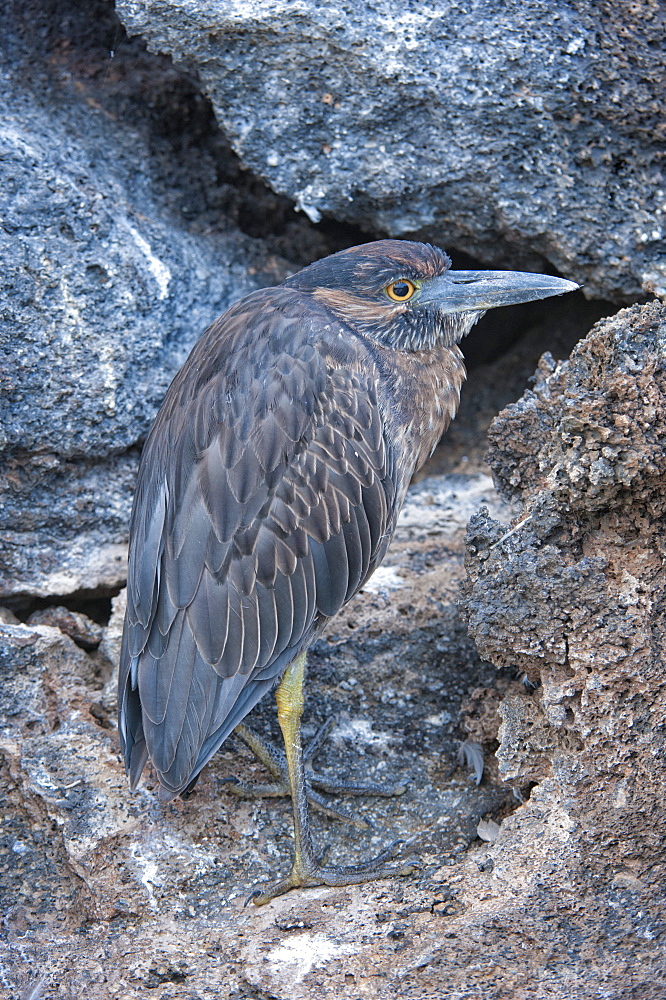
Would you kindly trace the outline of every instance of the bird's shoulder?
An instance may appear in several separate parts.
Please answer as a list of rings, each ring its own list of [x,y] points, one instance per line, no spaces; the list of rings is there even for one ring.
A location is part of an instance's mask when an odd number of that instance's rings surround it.
[[[256,291],[246,296],[210,325],[198,340],[185,364],[173,380],[146,443],[144,454],[149,454],[155,445],[182,433],[194,432],[194,446],[200,453],[220,427],[230,428],[241,441],[245,440],[250,425],[282,407],[289,407],[294,420],[300,410],[305,420],[313,416],[318,398],[330,392],[329,377],[334,370],[361,371],[368,369],[366,345],[324,306],[311,297],[292,289],[278,286]],[[191,424],[194,412],[198,420]]]

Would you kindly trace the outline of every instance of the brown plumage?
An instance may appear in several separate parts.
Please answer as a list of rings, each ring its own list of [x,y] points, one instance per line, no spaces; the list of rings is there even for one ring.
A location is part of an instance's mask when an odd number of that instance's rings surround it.
[[[127,614],[122,651],[119,694],[121,740],[133,787],[150,758],[166,798],[185,790],[232,730],[283,675],[287,667],[358,590],[384,558],[412,474],[430,454],[456,412],[465,371],[457,343],[487,307],[568,291],[574,284],[543,276],[449,271],[450,261],[441,250],[423,244],[386,240],[344,251],[310,266],[277,287],[254,292],[234,305],[204,333],[170,388],[147,441],[142,458],[132,519]]]

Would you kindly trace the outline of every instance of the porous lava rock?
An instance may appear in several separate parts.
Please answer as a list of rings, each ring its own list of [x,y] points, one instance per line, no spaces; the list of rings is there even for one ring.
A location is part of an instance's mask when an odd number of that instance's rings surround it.
[[[666,847],[665,843],[666,729],[665,617],[666,613],[666,309],[659,302],[624,310],[595,326],[564,364],[544,356],[534,388],[498,415],[490,430],[490,460],[500,491],[521,508],[509,527],[481,512],[473,517],[469,526],[465,617],[481,654],[499,666],[517,668],[530,683],[524,692],[510,692],[500,705],[499,767],[506,780],[534,786],[529,800],[503,825],[493,850],[500,865],[509,864],[504,828],[515,846],[521,835],[526,860],[535,855],[534,833],[539,826],[539,851],[551,844],[546,867],[535,881],[542,889],[566,883],[597,909],[602,887],[611,893],[603,907],[613,907],[613,887],[641,896],[643,916],[633,925],[633,947],[640,951],[640,939],[656,942],[645,992],[634,996],[662,996],[666,987],[663,910],[666,893]]]
[[[170,381],[202,330],[237,297],[286,276],[288,264],[237,228],[224,210],[232,200],[223,174],[232,157],[210,130],[206,103],[189,80],[165,61],[129,45],[113,63],[109,47],[120,30],[109,4],[18,3],[11,0],[0,11],[0,100],[4,109],[0,126],[0,459],[0,595],[16,599],[118,588],[124,579],[128,521],[139,450]],[[190,139],[181,142],[179,130],[186,120]]]
[[[243,5],[231,0],[118,0],[117,10],[127,30],[198,74],[222,127],[245,164],[316,219],[324,214],[396,236],[417,232],[450,249],[463,250],[489,265],[540,267],[545,259],[564,275],[586,284],[587,294],[622,302],[666,285],[664,246],[665,185],[662,160],[665,9],[657,0],[577,2],[542,0],[434,4],[265,0]]]

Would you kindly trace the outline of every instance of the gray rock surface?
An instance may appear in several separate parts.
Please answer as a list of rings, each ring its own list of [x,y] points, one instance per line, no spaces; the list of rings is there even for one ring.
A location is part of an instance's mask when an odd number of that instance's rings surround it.
[[[141,40],[128,40],[108,3],[98,0],[82,5],[70,0],[8,0],[0,11],[0,94],[5,110],[0,127],[0,219],[0,492],[0,595],[22,608],[38,597],[113,593],[124,581],[128,518],[139,449],[170,379],[205,326],[233,300],[255,286],[279,281],[290,269],[365,237],[362,233],[311,224],[237,162],[194,78],[166,58],[147,51]],[[515,317],[505,310],[484,350],[514,336]]]
[[[416,232],[493,265],[538,267],[544,260],[586,286],[586,294],[624,302],[645,291],[666,290],[664,227],[666,188],[662,162],[666,11],[656,0],[597,3],[539,0],[461,4],[324,3],[263,0],[248,5],[226,0],[118,0],[117,9],[127,30],[198,73],[222,127],[245,164],[317,220],[322,213],[396,236]]]
[[[196,113],[195,89],[164,62],[131,50],[111,68],[110,55],[88,25],[88,40],[67,36],[63,5],[7,4],[2,11],[0,158],[0,484],[3,494],[0,516],[0,594],[47,595],[117,587],[124,581],[127,528],[138,450],[173,375],[206,325],[243,293],[284,276],[287,266],[263,244],[239,231],[221,209],[226,186],[212,179],[225,160],[199,117],[200,147],[193,121],[190,143],[179,149],[163,132],[168,114]],[[141,90],[149,91],[153,105],[141,104]]]
[[[534,632],[503,627],[495,575],[506,561],[529,574],[533,532],[549,530],[547,521],[513,531],[486,475],[428,477],[411,489],[387,563],[313,649],[305,722],[306,734],[332,712],[337,722],[318,764],[337,773],[408,779],[405,796],[355,804],[376,829],[362,832],[314,814],[316,842],[330,844],[332,859],[361,856],[393,836],[411,837],[424,865],[414,877],[340,889],[321,887],[280,897],[260,911],[243,905],[251,889],[285,869],[291,852],[288,805],[277,801],[239,801],[224,790],[229,775],[262,781],[262,769],[230,741],[210,764],[190,800],[159,807],[150,777],[135,797],[128,794],[114,729],[112,666],[97,653],[86,653],[55,628],[33,625],[0,625],[0,711],[0,788],[4,804],[0,824],[0,970],[9,1000],[21,1000],[38,986],[41,1000],[150,996],[163,1000],[271,997],[275,1000],[336,1000],[350,996],[467,999],[471,996],[557,1000],[658,1000],[665,995],[663,813],[659,751],[663,734],[663,678],[647,647],[660,581],[639,534],[629,544],[629,571],[642,576],[611,624],[616,635],[620,618],[638,630],[630,656],[609,644],[601,606],[595,622],[593,604],[601,590],[582,572],[571,600],[590,610],[569,668],[535,646],[531,634],[562,628],[557,604],[533,604]],[[462,576],[464,522],[480,501],[487,512],[475,521],[474,544],[491,531],[495,549],[471,556],[471,608],[484,606],[498,633],[489,654],[541,674],[543,684],[530,693],[510,669],[498,672],[478,662],[452,607]],[[538,388],[538,406],[556,426],[563,389],[575,396],[577,372],[596,356],[608,375],[609,357],[625,337],[610,335],[607,323],[575,364]],[[480,786],[457,763],[457,750],[464,735],[484,745],[487,771]],[[618,544],[617,520],[596,530],[597,577]],[[520,411],[526,436],[535,438],[534,402],[530,396],[515,409],[507,446],[515,446]],[[653,313],[630,313],[623,330],[645,318],[643,362],[647,362],[658,328]],[[267,698],[253,714],[253,724],[266,733],[275,730],[273,705]],[[103,647],[113,656],[121,607],[119,600]],[[549,577],[533,576],[523,593],[547,591]],[[561,576],[571,559],[565,530],[559,544]],[[549,439],[538,438],[545,480]],[[603,659],[594,661],[595,634]]]

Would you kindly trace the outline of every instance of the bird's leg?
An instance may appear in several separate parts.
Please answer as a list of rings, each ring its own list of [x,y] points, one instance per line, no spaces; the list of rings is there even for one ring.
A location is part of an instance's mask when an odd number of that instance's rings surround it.
[[[411,874],[415,867],[415,863],[393,864],[388,863],[395,854],[400,842],[396,842],[374,859],[366,863],[349,866],[324,865],[315,855],[309,828],[307,790],[300,731],[300,721],[304,704],[303,688],[306,654],[301,652],[289,666],[276,692],[278,718],[283,736],[292,799],[294,830],[294,859],[290,875],[265,892],[258,891],[250,897],[256,905],[262,905],[293,888],[321,885],[339,886],[361,883],[383,877]]]
[[[234,777],[226,779],[224,783],[230,793],[245,798],[266,798],[292,796],[285,754],[241,722],[233,732],[248,747],[274,778],[274,782],[264,783],[250,783]],[[329,792],[346,792],[350,794],[392,794],[391,790],[381,786],[371,784],[360,786],[356,783],[338,782],[321,777],[308,769],[306,773],[306,792],[309,803],[319,811],[330,817],[353,825],[360,829],[367,829],[370,825],[363,819],[334,806],[315,790],[316,787]],[[304,763],[307,763],[319,748],[319,730],[304,752]],[[310,752],[310,746],[316,741],[317,745]],[[405,788],[401,788],[393,794],[400,794]]]
[[[302,751],[307,798],[310,805],[326,815],[363,829],[369,828],[370,824],[365,820],[334,806],[318,793],[391,797],[405,792],[405,786],[400,784],[352,781],[328,777],[315,772],[309,765],[317,754],[332,725],[332,720],[328,720],[317,731]],[[248,747],[274,778],[272,783],[249,783],[236,778],[230,778],[225,781],[228,791],[240,797],[261,798],[291,796],[291,788],[285,754],[268,742],[243,723],[239,723],[233,732]]]
[[[404,793],[405,785],[397,783],[359,782],[350,780],[333,778],[314,771],[310,765],[318,753],[333,724],[333,720],[329,719],[319,727],[315,734],[303,749],[303,760],[306,772],[306,780],[307,784],[330,794],[345,794],[390,797]],[[280,795],[290,795],[290,789],[285,754],[243,723],[239,723],[233,732],[253,753],[256,757],[276,779],[274,784],[255,786],[233,779],[235,787],[232,791],[239,795],[246,795],[250,797],[276,797]],[[256,791],[265,787],[266,791]]]

